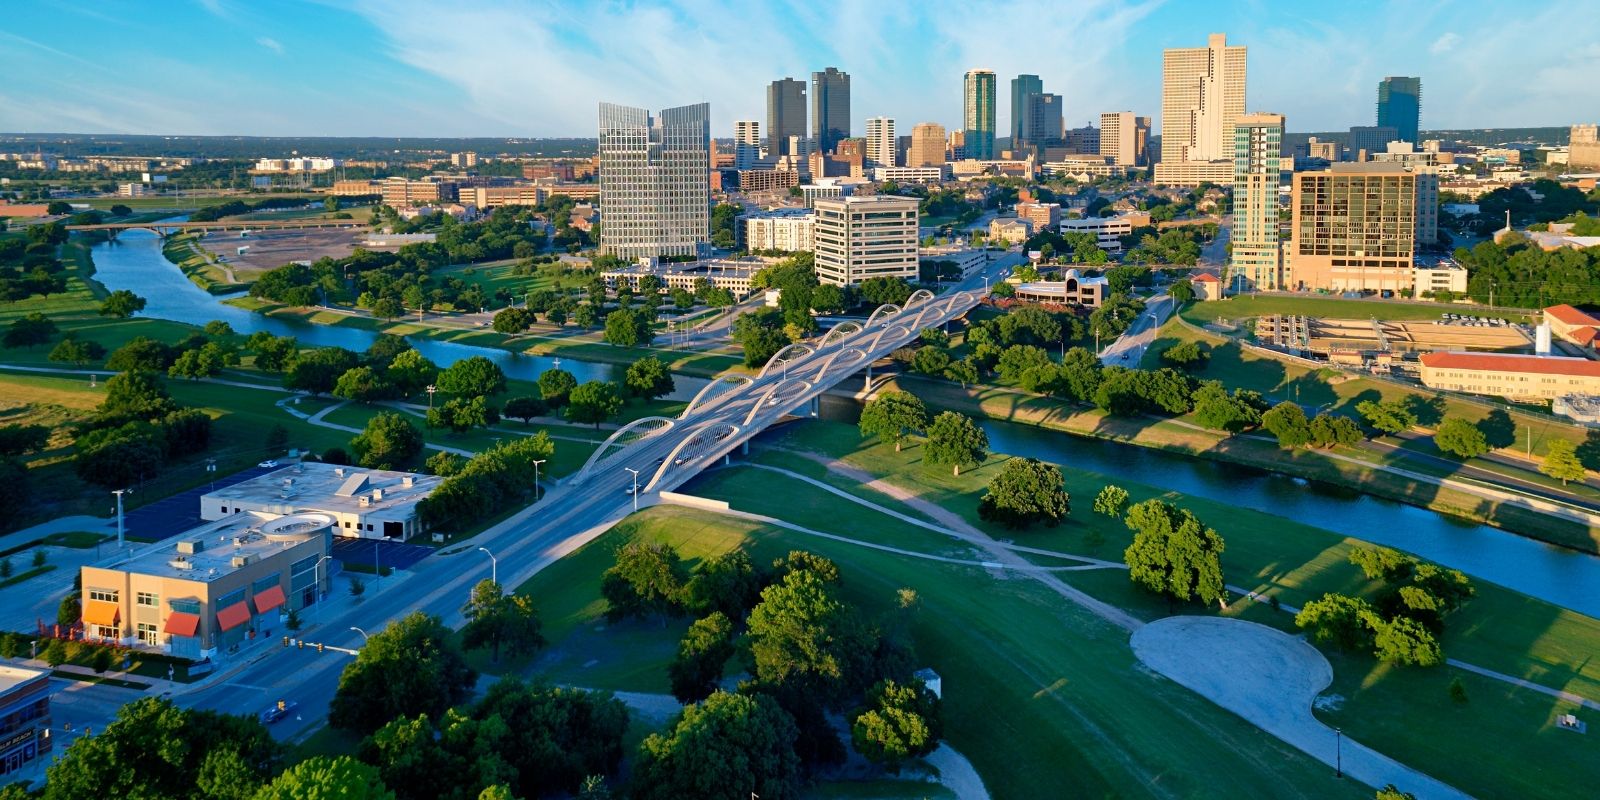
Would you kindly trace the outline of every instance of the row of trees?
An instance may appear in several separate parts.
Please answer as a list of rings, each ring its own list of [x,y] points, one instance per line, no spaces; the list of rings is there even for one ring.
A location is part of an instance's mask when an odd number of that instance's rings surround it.
[[[1331,592],[1306,604],[1296,616],[1296,625],[1309,631],[1316,640],[1349,651],[1370,651],[1381,661],[1405,665],[1434,666],[1443,663],[1444,657],[1438,640],[1443,631],[1445,618],[1476,595],[1470,580],[1460,571],[1442,568],[1388,548],[1356,547],[1349,555],[1350,562],[1361,569],[1367,580],[1379,583],[1372,600]]]

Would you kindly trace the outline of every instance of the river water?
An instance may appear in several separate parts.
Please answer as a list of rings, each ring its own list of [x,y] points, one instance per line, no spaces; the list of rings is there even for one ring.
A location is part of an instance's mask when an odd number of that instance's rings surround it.
[[[365,329],[316,324],[253,313],[221,302],[234,296],[214,296],[199,288],[162,254],[160,238],[150,232],[136,229],[121,232],[116,240],[92,247],[97,279],[111,290],[128,289],[146,299],[147,305],[139,315],[201,326],[212,320],[222,320],[244,335],[264,330],[280,336],[293,336],[306,345],[337,346],[361,353],[377,339],[378,333]],[[621,380],[626,367],[574,359],[525,355],[508,351],[412,337],[409,342],[424,355],[442,367],[478,354],[495,361],[509,377],[532,382],[544,370],[557,367],[571,372],[579,382],[591,380]],[[686,400],[707,383],[704,379],[675,375],[676,392],[668,398]]]

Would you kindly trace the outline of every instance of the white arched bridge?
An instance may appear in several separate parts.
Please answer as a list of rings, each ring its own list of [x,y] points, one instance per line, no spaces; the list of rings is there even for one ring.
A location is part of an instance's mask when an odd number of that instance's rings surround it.
[[[647,417],[629,423],[613,433],[564,484],[583,493],[604,492],[631,493],[636,483],[640,493],[672,490],[773,423],[804,408],[813,409],[820,395],[853,373],[866,369],[870,380],[871,364],[915,339],[924,328],[937,327],[964,315],[980,302],[982,291],[960,291],[938,296],[920,289],[902,305],[887,304],[874,311],[866,321],[844,321],[820,336],[789,345],[775,353],[756,375],[723,374],[704,387],[677,418]]]

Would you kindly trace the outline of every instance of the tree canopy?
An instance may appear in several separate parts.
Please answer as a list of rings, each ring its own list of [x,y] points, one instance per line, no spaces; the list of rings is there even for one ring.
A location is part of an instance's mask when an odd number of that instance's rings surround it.
[[[341,674],[337,692],[329,708],[329,724],[359,733],[371,733],[392,720],[422,714],[437,717],[468,698],[477,678],[455,643],[454,634],[439,618],[416,611],[372,635]]]
[[[982,519],[1001,523],[1012,529],[1029,527],[1036,523],[1042,523],[1048,527],[1059,525],[1070,513],[1070,501],[1062,474],[1058,467],[1030,458],[1013,458],[1006,461],[999,474],[991,481],[979,506],[978,513]]]
[[[1226,594],[1220,559],[1224,544],[1222,537],[1187,510],[1158,499],[1150,499],[1129,508],[1125,521],[1129,529],[1135,532],[1134,539],[1124,553],[1134,583],[1153,592],[1181,601],[1197,599],[1205,604],[1222,603]]]
[[[921,401],[914,395],[901,391],[888,391],[869,401],[863,408],[860,419],[859,428],[863,436],[876,436],[886,442],[893,443],[898,453],[911,432],[920,431],[927,426],[927,412]]]

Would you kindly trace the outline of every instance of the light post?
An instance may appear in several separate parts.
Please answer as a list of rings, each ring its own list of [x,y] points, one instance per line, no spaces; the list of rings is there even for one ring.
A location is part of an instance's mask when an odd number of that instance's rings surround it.
[[[366,631],[359,627],[351,626],[350,630],[360,633],[363,637],[363,646],[369,641],[369,636]]]
[[[638,512],[638,482],[639,470],[629,467],[623,468],[633,474],[633,489],[632,493],[633,501],[633,511]]]
[[[126,493],[131,493],[131,490],[123,489],[119,489],[112,492],[116,497],[117,529],[117,539],[119,551],[124,545],[124,526],[123,503],[123,495]]]
[[[497,573],[497,559],[491,551],[481,546],[476,549],[483,552],[491,558],[491,581],[498,586]]]
[[[1342,778],[1342,728],[1335,727],[1336,739],[1336,777]]]
[[[425,421],[430,428],[431,428],[433,404],[433,397],[438,388],[434,385],[430,384],[425,387],[425,392],[427,393],[429,400],[429,413]]]
[[[539,466],[547,461],[544,459],[530,461],[534,468],[535,494],[535,501],[536,503],[540,496],[539,475]]]

